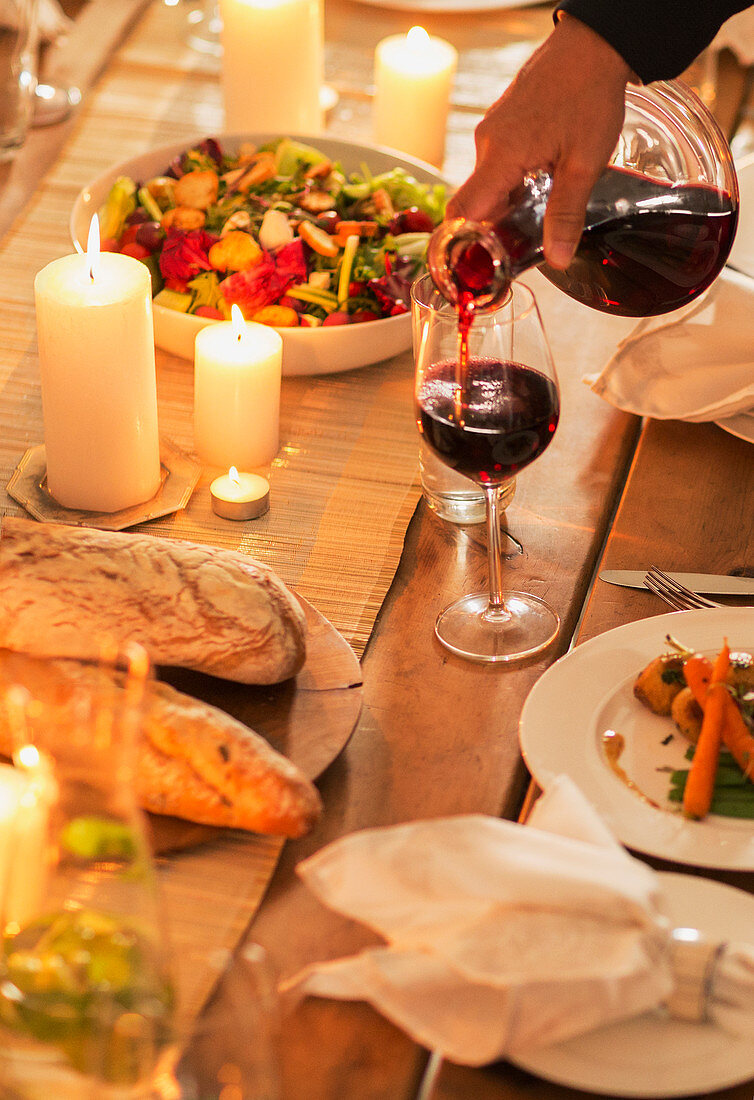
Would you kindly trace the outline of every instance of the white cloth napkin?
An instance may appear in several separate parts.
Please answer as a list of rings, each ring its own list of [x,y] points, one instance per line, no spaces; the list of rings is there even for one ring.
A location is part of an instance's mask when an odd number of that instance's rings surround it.
[[[715,421],[754,407],[754,279],[726,268],[704,296],[669,315],[642,319],[627,338],[620,342],[615,353],[600,373],[583,379],[594,392],[619,408],[641,415],[662,419],[682,419],[692,421]]]
[[[672,931],[662,912],[660,882],[650,868],[630,856],[617,844],[571,780],[560,776],[540,799],[527,826],[480,816],[461,816],[360,832],[339,840],[298,866],[303,879],[325,905],[376,930],[387,942],[352,957],[313,965],[282,985],[285,990],[328,997],[366,1000],[423,1045],[458,1063],[480,1065],[535,1046],[561,1040],[659,1006],[669,998],[675,985]],[[682,965],[687,972],[680,1013],[690,1018],[709,1007],[699,991],[713,972],[725,974],[726,996],[733,995],[746,1007],[726,1008],[725,1024],[754,1035],[754,948],[735,949],[730,966],[716,947]],[[702,971],[698,982],[690,971]]]

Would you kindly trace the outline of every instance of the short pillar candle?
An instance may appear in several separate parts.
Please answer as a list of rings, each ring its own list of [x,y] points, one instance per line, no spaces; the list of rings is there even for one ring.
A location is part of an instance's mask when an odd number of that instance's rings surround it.
[[[196,452],[203,462],[226,469],[233,465],[240,470],[250,470],[269,464],[277,453],[279,445],[279,419],[282,364],[282,337],[272,328],[261,324],[245,322],[238,306],[233,305],[231,322],[214,322],[197,333],[195,344],[194,434]]]

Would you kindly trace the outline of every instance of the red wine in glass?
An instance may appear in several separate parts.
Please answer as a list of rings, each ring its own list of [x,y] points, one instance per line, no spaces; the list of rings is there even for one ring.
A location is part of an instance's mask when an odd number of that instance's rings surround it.
[[[467,360],[459,414],[456,380],[456,362],[450,359],[436,365],[416,393],[420,425],[425,441],[444,463],[483,486],[498,485],[514,476],[541,454],[551,441],[558,423],[559,411],[558,391],[552,380],[540,372],[521,363],[472,356]]]
[[[458,309],[442,298],[427,274],[412,286],[416,370],[415,401],[417,424],[426,444],[441,461],[484,488],[487,514],[488,590],[463,596],[441,612],[434,627],[437,638],[451,652],[466,659],[489,662],[509,661],[541,651],[558,634],[559,616],[538,596],[505,588],[502,574],[500,504],[501,487],[536,459],[552,441],[559,419],[559,393],[555,368],[532,291],[522,283],[515,283],[504,305],[496,311],[478,312],[472,297],[465,298]]]

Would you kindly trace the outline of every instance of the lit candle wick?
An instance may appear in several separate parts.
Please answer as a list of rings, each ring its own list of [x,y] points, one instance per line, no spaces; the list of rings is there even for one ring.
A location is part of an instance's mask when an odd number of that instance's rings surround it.
[[[229,467],[229,478],[232,483],[237,486],[240,485],[240,479],[237,468],[234,466]]]

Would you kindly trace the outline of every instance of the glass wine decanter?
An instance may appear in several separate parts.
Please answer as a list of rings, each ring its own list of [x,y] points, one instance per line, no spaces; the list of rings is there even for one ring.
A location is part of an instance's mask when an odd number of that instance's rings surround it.
[[[135,648],[126,671],[108,661],[57,677],[33,695],[16,686],[5,694],[3,721],[12,723],[16,742],[30,742],[16,752],[16,763],[31,776],[31,804],[14,819],[17,843],[10,846],[2,884],[2,952],[0,956],[0,1096],[30,1100],[79,1098],[133,1100],[152,1096],[153,1080],[172,1057],[174,1000],[156,880],[134,786],[134,749],[148,664],[144,651]],[[28,859],[35,844],[39,860]]]
[[[474,310],[494,309],[504,299],[511,282],[526,270],[540,264],[542,273],[569,296],[597,310],[623,316],[650,316],[675,310],[698,296],[712,283],[726,262],[735,236],[738,213],[738,186],[730,148],[711,114],[698,97],[678,81],[627,87],[625,121],[616,150],[591,193],[578,252],[565,272],[543,265],[542,224],[553,180],[547,171],[531,172],[511,196],[507,213],[496,223],[457,218],[441,224],[430,239],[428,263],[436,286],[451,303],[473,300]]]

